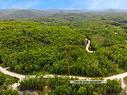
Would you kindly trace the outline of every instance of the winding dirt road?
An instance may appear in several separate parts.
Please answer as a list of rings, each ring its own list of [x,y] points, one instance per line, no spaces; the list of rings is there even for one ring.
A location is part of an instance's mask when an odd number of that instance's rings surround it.
[[[28,77],[36,77],[32,75],[23,75],[13,72],[9,71],[4,68],[0,66],[0,72],[12,77],[18,78],[20,82],[22,80],[23,80]],[[108,77],[103,78],[106,82],[108,80],[112,80],[116,79],[121,80],[121,87],[124,89],[126,86],[123,80],[126,76],[127,78],[127,72],[124,73],[115,75]],[[47,74],[48,75],[44,75],[43,78],[53,78],[57,77],[66,78],[64,77],[69,78],[71,79],[72,78],[78,78],[80,80],[90,80],[95,78],[86,77],[74,76],[61,75],[57,75]],[[17,89],[18,85],[19,87],[20,85],[19,81],[18,83],[14,83],[13,85],[10,86],[14,89]]]
[[[9,87],[13,88],[11,89],[17,89],[18,86],[20,86],[20,81],[21,81],[28,77],[36,77],[33,75],[24,75],[9,71],[7,69],[0,66],[0,72],[6,75],[17,78],[18,79],[19,79],[18,83],[15,83]],[[110,80],[115,80],[113,79],[121,80],[121,86],[123,90],[126,86],[123,79],[126,77],[127,77],[127,72],[124,73],[115,75],[109,77],[105,77],[103,78],[105,81]],[[71,79],[72,78],[78,78],[80,80],[90,80],[95,78],[86,77],[74,76],[60,75],[46,74],[48,75],[44,75],[43,78],[53,78],[57,77],[66,78],[64,77],[69,78]],[[87,43],[86,48],[87,52],[92,53],[96,52],[95,51],[91,51],[89,50],[90,44],[90,40],[87,39]]]
[[[86,47],[86,51],[89,53],[94,53],[96,51],[91,51],[89,50],[90,44],[91,43],[90,40],[86,39],[87,44]]]

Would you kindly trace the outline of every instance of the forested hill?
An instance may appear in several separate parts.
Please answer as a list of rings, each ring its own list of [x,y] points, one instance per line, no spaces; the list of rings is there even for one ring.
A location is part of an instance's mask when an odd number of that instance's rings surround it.
[[[88,9],[80,10],[54,10],[56,9],[43,10],[27,9],[0,9],[0,19],[3,20],[8,20],[12,19],[10,20],[16,19],[20,19],[25,18],[23,19],[28,18],[26,19],[31,18],[38,18],[46,16],[51,16],[58,15],[63,14],[61,15],[70,14],[81,14],[79,15],[84,14],[88,15],[87,14],[101,15],[106,14],[115,15],[113,14],[121,15],[121,13],[125,15],[127,15],[126,10],[99,10],[101,11],[97,10],[99,11],[91,10],[86,10]]]
[[[67,74],[70,72],[71,75],[90,76],[107,76],[127,71],[127,23],[126,25],[127,20],[127,16],[125,14],[113,15],[108,14],[98,15],[90,14],[92,13],[86,14],[76,14],[70,13],[72,14],[60,14],[46,17],[42,17],[33,19],[28,19],[22,20],[24,19],[16,20],[0,21],[0,61],[1,65],[5,66],[10,67],[10,69],[19,73],[29,74],[32,73],[45,72],[57,74]],[[91,41],[90,49],[96,52],[91,54],[85,50],[85,45],[84,41],[87,37]]]
[[[46,12],[37,10],[22,10],[12,9],[6,10],[8,9],[2,9],[4,10],[0,10],[0,19],[12,19],[25,18],[36,18],[44,16],[50,15],[50,13],[47,14]]]
[[[70,13],[83,13],[83,11],[73,10],[41,10],[27,9],[4,9],[2,10],[1,8],[0,13],[0,19],[8,20],[9,19],[14,19],[29,18],[37,18],[45,16],[51,16],[55,14],[59,14]]]

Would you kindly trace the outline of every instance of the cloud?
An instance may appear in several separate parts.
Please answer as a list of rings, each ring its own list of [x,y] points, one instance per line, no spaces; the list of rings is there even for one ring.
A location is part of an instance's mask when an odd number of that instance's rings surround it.
[[[89,0],[89,7],[87,8],[92,9],[127,9],[126,5],[127,1],[127,0]]]

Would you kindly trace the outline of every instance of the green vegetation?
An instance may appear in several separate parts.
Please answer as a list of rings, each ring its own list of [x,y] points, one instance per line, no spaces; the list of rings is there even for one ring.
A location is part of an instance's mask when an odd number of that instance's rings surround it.
[[[110,79],[107,84],[100,84],[102,85],[96,84],[97,85],[89,84],[91,85],[87,84],[82,85],[70,84],[70,83],[69,79],[56,78],[58,77],[51,79],[44,79],[40,77],[41,78],[33,78],[27,79],[21,82],[21,89],[24,90],[24,89],[27,90],[37,90],[40,94],[41,95],[45,95],[43,94],[48,93],[48,95],[119,95],[119,94],[121,91],[121,89],[119,81],[114,80],[110,81]]]
[[[30,74],[40,72],[46,72],[58,74],[68,74],[69,72],[68,67],[70,70],[70,74],[84,76],[99,77],[111,75],[127,71],[127,33],[126,27],[127,27],[126,23],[119,22],[125,20],[125,17],[123,18],[118,22],[119,15],[113,16],[102,15],[78,14],[66,14],[64,15],[55,15],[51,17],[45,17],[38,19],[25,20],[9,21],[1,21],[0,24],[0,63],[5,66],[10,66],[11,70],[15,71],[19,73]],[[91,40],[91,50],[95,50],[97,53],[89,54],[85,49],[85,45],[84,41],[86,37]]]
[[[1,73],[0,74],[0,89],[4,88],[2,87],[6,88],[8,84],[9,85],[10,85],[17,81],[17,79],[7,76]]]
[[[17,82],[17,79],[7,76],[1,73],[0,74],[0,95],[19,95],[17,94],[19,93],[14,90],[8,89],[10,85],[11,85],[16,82]]]
[[[127,77],[126,78],[125,76],[124,81],[127,86]]]
[[[4,74],[0,73],[0,85],[3,85],[4,84],[6,80],[5,81],[6,77]]]
[[[112,75],[127,71],[127,16],[124,14],[99,14],[97,13],[93,15],[93,13],[83,14],[71,14],[57,14],[56,15],[39,18],[30,19],[10,20],[0,21],[0,66],[10,67],[10,70],[18,73],[27,74],[50,73],[59,74],[59,75],[63,74],[67,75],[67,74],[83,76],[96,77],[103,77]],[[121,89],[119,81],[114,80],[112,81],[108,81],[108,83],[103,85],[74,85],[70,84],[68,79],[54,78],[56,79],[45,79],[41,78],[31,78],[27,80],[22,81],[20,89],[23,90],[36,90],[42,95],[46,93],[50,95],[116,95],[120,93]],[[17,91],[12,90],[7,88],[10,85],[17,80],[4,75],[0,73],[0,95],[18,95]],[[91,40],[90,50],[96,51],[90,55],[85,49],[86,44],[85,41],[86,38]]]
[[[18,91],[10,89],[8,89],[0,91],[0,95],[19,95]]]

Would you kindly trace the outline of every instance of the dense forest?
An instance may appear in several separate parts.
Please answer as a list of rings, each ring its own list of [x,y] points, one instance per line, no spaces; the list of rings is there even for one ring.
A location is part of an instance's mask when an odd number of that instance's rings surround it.
[[[21,92],[23,90],[34,91],[34,90],[38,91],[39,95],[47,95],[45,94],[52,95],[119,95],[121,91],[121,89],[119,81],[115,80],[110,80],[106,83],[108,84],[101,84],[103,85],[95,84],[84,84],[80,85],[79,83],[79,85],[75,84],[70,84],[70,83],[69,79],[64,79],[56,77],[57,78],[49,79],[44,79],[40,77],[41,78],[31,78],[21,81],[21,85],[20,88]]]
[[[88,13],[90,14],[57,14],[52,16],[32,19],[6,20],[0,21],[0,62],[2,66],[10,67],[10,69],[19,73],[28,74],[35,74],[39,72],[51,73],[58,74],[67,74],[84,76],[97,77],[107,76],[127,71],[127,25],[126,23],[127,17],[124,13],[123,15],[119,14],[114,15],[110,14],[103,14],[103,15]],[[86,46],[85,41],[86,38],[91,40],[91,45],[90,49],[95,51],[95,53],[89,54],[85,49]]]
[[[74,75],[92,77],[104,77],[120,73],[127,71],[127,14],[123,13],[86,13],[88,14],[80,13],[66,13],[61,14],[55,14],[51,16],[37,18],[15,19],[1,20],[0,23],[0,66],[7,67],[12,71],[23,74],[39,74],[46,73],[62,75]],[[107,84],[99,85],[76,85],[70,84],[69,79],[54,78],[52,79],[45,79],[41,78],[32,78],[21,81],[21,86],[18,88],[21,90],[34,90],[38,91],[42,95],[48,93],[48,95],[110,95],[118,95],[121,91],[120,82],[116,80],[109,80]],[[18,81],[15,79],[0,73],[0,95],[18,95],[18,92],[14,90],[8,88],[8,86]],[[90,53],[86,51],[86,44],[85,39],[89,39],[91,42],[90,46],[90,50],[95,51],[94,53]],[[125,77],[125,82],[127,80]]]
[[[121,90],[120,82],[117,80],[107,80],[109,81],[105,84],[75,84],[71,84],[69,79],[67,78],[57,78],[59,77],[48,79],[44,79],[43,76],[38,76],[34,78],[28,78],[20,82],[21,84],[19,88],[18,89],[19,91],[9,88],[8,89],[9,85],[13,84],[16,79],[12,78],[9,77],[4,75],[5,74],[0,74],[0,95],[34,95],[31,93],[35,91],[40,95],[110,95],[118,95],[120,94],[122,89]],[[18,94],[21,93],[23,94]],[[74,80],[73,78],[72,80]],[[121,95],[123,95],[122,93]]]

